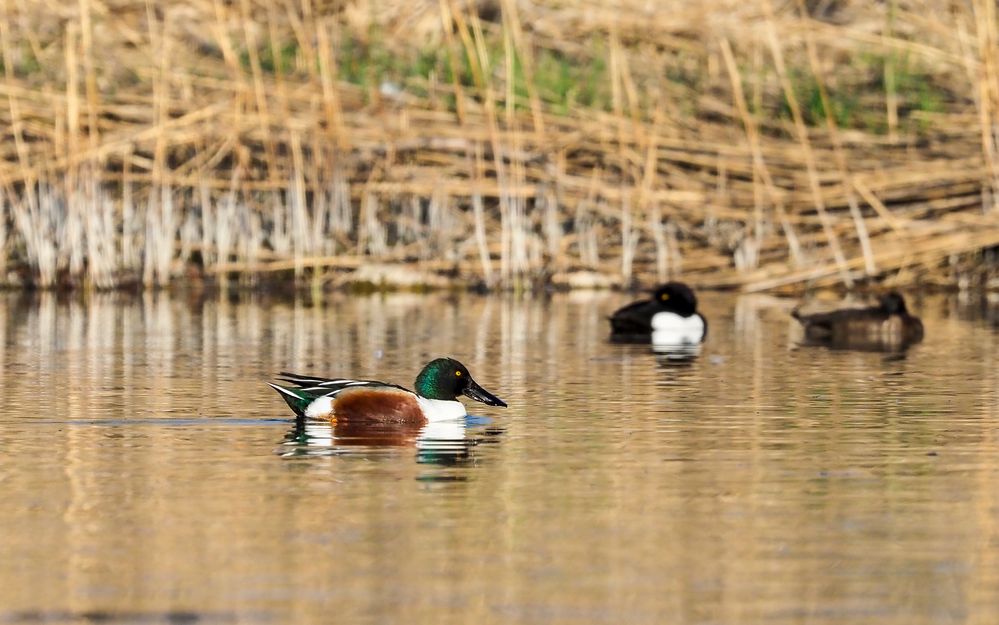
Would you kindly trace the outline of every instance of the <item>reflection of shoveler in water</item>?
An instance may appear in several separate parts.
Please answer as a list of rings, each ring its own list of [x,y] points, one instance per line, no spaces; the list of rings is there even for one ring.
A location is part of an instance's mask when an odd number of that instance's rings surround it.
[[[482,434],[490,434],[488,430],[475,437],[468,435],[468,420],[464,418],[420,422],[393,422],[381,420],[314,419],[296,418],[293,427],[285,436],[283,444],[286,448],[282,455],[326,455],[332,451],[339,454],[363,453],[373,448],[398,447],[414,447],[429,454],[468,457],[471,448],[477,445]]]
[[[282,381],[289,382],[295,386],[269,385],[279,392],[295,413],[302,417],[413,423],[460,418],[467,414],[464,406],[456,397],[463,395],[488,405],[505,407],[506,403],[481,387],[473,380],[465,366],[452,358],[438,358],[428,363],[416,378],[414,392],[397,385],[370,380],[332,379],[283,373],[278,376]]]
[[[900,294],[892,292],[882,296],[877,306],[864,308],[842,309],[824,313],[804,314],[795,309],[791,315],[801,323],[808,343],[851,349],[886,349],[903,348],[922,340],[924,332],[923,325],[919,318],[909,313],[904,300]]]
[[[675,345],[695,345],[703,342],[707,334],[707,321],[697,310],[697,300],[693,291],[683,282],[668,282],[655,289],[650,299],[637,301],[619,309],[609,318],[612,329],[612,340],[623,342],[650,342],[654,344]]]

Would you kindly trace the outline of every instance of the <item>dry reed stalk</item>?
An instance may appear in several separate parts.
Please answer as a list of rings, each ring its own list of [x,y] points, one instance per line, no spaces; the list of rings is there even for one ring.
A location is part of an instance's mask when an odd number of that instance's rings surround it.
[[[670,222],[665,226],[666,248],[669,254],[669,265],[672,275],[681,275],[683,270],[684,262],[683,256],[677,238],[677,228],[674,223]]]
[[[277,255],[285,257],[292,255],[292,246],[293,246],[291,233],[288,224],[287,211],[280,196],[272,194],[269,201],[270,208],[271,226],[269,240],[270,247]]]
[[[472,211],[475,222],[475,238],[479,251],[479,261],[482,265],[482,274],[487,286],[491,287],[495,285],[496,281],[493,271],[491,257],[489,251],[489,240],[486,231],[486,217],[481,193],[475,192],[472,196]],[[478,183],[484,179],[486,166],[482,153],[482,143],[475,143],[475,158],[472,168],[471,177],[474,182]]]
[[[515,155],[519,154],[521,144],[519,131],[515,117],[515,74],[514,49],[511,28],[503,27],[504,79],[505,86],[504,103],[504,119],[505,127],[510,136],[509,150],[511,157],[508,167],[509,182],[513,184],[521,183],[523,179],[521,163]],[[526,269],[523,225],[524,199],[516,197],[506,197],[509,236],[508,245],[503,248],[503,254],[509,254],[507,281],[516,287]],[[484,41],[480,22],[477,15],[473,14],[473,30],[479,43]]]
[[[266,95],[262,70],[249,0],[240,0],[239,4],[244,41],[251,72],[259,129],[263,137],[263,144],[266,160],[269,175],[276,180],[280,177],[275,145],[267,121],[270,117],[268,102]]]
[[[898,102],[895,71],[895,59],[894,54],[890,54],[885,58],[884,71],[884,80],[886,96],[886,114],[889,140],[897,140],[898,120]],[[897,9],[897,0],[888,0],[883,32],[883,36],[886,42],[892,38],[893,23]],[[799,0],[799,12],[802,5]]]
[[[827,212],[823,199],[814,156],[803,117],[787,72],[782,51],[773,22],[774,18],[772,6],[769,0],[763,0],[762,4],[767,17],[766,24],[767,39],[784,95],[792,116],[795,128],[801,148],[816,211],[820,218],[836,263],[840,268],[840,272],[843,283],[848,287],[852,287],[853,281],[846,267],[845,259],[839,242],[833,230],[832,222]]]
[[[224,194],[218,202],[214,202],[206,190],[203,194],[203,201],[205,206],[209,206],[214,219],[207,220],[203,219],[205,229],[210,230],[211,234],[207,242],[210,247],[202,250],[203,254],[212,252],[213,261],[211,265],[206,263],[206,267],[220,266],[231,262],[232,257],[237,254],[240,236],[240,213],[245,213],[245,207],[239,207],[235,183],[228,193]],[[223,273],[220,281],[223,288],[228,287],[228,277]]]
[[[338,163],[335,166],[328,193],[331,198],[331,230],[333,234],[349,234],[353,229],[353,222],[351,202],[351,186]]]
[[[776,186],[772,179],[764,157],[756,124],[749,112],[741,85],[741,77],[736,66],[732,50],[727,38],[720,41],[722,54],[729,76],[735,100],[746,136],[752,152],[753,166],[753,174],[763,180],[765,188],[773,203],[783,230],[791,257],[795,265],[801,265],[800,245],[783,205],[783,199],[777,191]],[[758,190],[754,183],[754,210],[759,205]]]
[[[28,151],[24,135],[20,103],[19,99],[10,91],[7,91],[7,98],[10,115],[11,133],[13,135],[18,164],[21,170],[27,169],[29,165]],[[8,0],[1,0],[0,5],[0,48],[4,69],[4,78],[8,84],[14,83],[14,55],[11,45],[11,36],[9,22],[11,15]],[[34,192],[34,179],[28,178],[25,182],[25,192],[30,203],[38,201],[31,197]],[[3,187],[8,187],[8,183],[4,183]]]
[[[306,193],[304,177],[304,161],[300,137],[297,132],[292,132],[290,137],[293,163],[293,175],[286,202],[291,216],[291,236],[293,256],[296,262],[313,251],[312,238],[312,232],[315,226],[309,216],[306,204]],[[303,268],[296,264],[295,271],[296,280],[302,277]]]
[[[362,214],[358,249],[359,253],[366,253],[372,256],[384,255],[388,249],[385,229],[378,216],[380,206],[378,196],[372,191],[365,194],[362,206]]]
[[[521,20],[517,7],[517,3],[513,0],[500,0],[503,18],[504,41],[508,35],[519,58],[524,72],[524,79],[528,92],[534,131],[540,141],[544,141],[545,129],[543,117],[541,100],[535,85],[533,55],[530,48],[525,42],[525,38],[521,26]],[[508,81],[512,81],[512,74],[508,74]]]
[[[478,16],[472,12],[471,19],[472,27],[470,31],[460,13],[454,12],[454,7],[452,2],[451,11],[462,37],[473,75],[482,95],[486,119],[493,156],[495,175],[499,189],[498,195],[500,210],[501,244],[500,261],[500,279],[505,284],[509,284],[512,276],[511,257],[512,235],[511,206],[511,195],[506,187],[509,179],[501,155],[504,151],[501,146],[499,128],[496,112],[496,100],[492,86],[492,81],[485,78],[491,74],[489,57]]]
[[[978,92],[977,103],[979,107],[982,149],[986,165],[991,178],[990,203],[994,205],[999,188],[999,169],[997,169],[996,152],[999,139],[995,126],[999,113],[999,51],[999,29],[996,25],[996,9],[994,4],[980,0],[974,0],[971,4],[973,12],[979,56],[978,60],[979,74],[977,82]]]
[[[73,276],[82,276],[84,266],[83,247],[80,243],[83,238],[84,207],[80,205],[78,190],[80,185],[81,165],[68,169],[63,179],[63,192],[46,204],[51,207],[61,203],[61,219],[57,218],[54,223],[59,247],[56,263],[58,270],[64,258],[66,267]],[[79,73],[78,24],[69,24],[66,30],[65,60],[66,74],[66,115],[68,152],[71,157],[80,152],[80,122]]]
[[[7,262],[10,251],[8,247],[10,241],[9,236],[7,220],[4,219],[0,221],[0,276],[7,277]],[[7,215],[13,214],[6,201],[6,197],[2,190],[0,190],[0,214]]]
[[[490,255],[488,248],[487,239],[485,228],[485,222],[483,202],[481,195],[476,194],[472,196],[472,201],[475,224],[475,236],[485,285],[489,288],[493,287],[495,283]]]
[[[289,118],[290,112],[288,104],[287,91],[281,41],[281,37],[278,32],[278,22],[279,16],[276,3],[267,3],[267,25],[268,47],[273,63],[274,82],[277,86],[276,93],[281,117],[285,119]],[[313,70],[310,75],[314,73],[314,68],[309,68]]]
[[[173,260],[178,223],[174,203],[173,189],[166,184],[157,189],[158,193],[151,196],[146,210],[143,267],[143,283],[147,286],[165,287],[171,279],[171,266]]]
[[[201,237],[201,252],[203,266],[207,268],[219,263],[225,257],[219,241],[220,237],[217,232],[217,222],[219,215],[213,202],[209,188],[202,184],[198,189],[200,205]],[[222,286],[226,286],[224,276]]]
[[[65,37],[66,99],[66,115],[68,142],[68,151],[71,158],[79,152],[79,116],[78,71],[79,65],[77,55],[77,24],[68,24]],[[69,197],[76,186],[76,178],[78,167],[72,167],[67,170],[64,178],[65,190],[65,197]]]
[[[49,214],[41,211],[40,204],[44,201],[37,192],[17,200],[5,198],[12,215],[14,226],[25,246],[26,256],[35,276],[35,283],[42,288],[53,286],[55,278],[55,238],[48,223],[42,223],[43,215]]]
[[[114,202],[99,187],[95,178],[89,175],[81,190],[86,204],[84,212],[84,234],[86,241],[87,279],[90,284],[99,289],[109,289],[116,286],[116,276],[120,263],[116,238],[117,231],[114,217],[115,209]]]
[[[100,107],[100,102],[94,58],[93,47],[93,29],[91,15],[91,0],[79,0],[80,14],[80,29],[87,107],[89,150],[95,150],[100,142],[98,123],[98,111]]]
[[[560,258],[561,242],[564,235],[564,231],[559,219],[559,204],[556,191],[551,186],[538,191],[540,194],[536,201],[536,206],[540,205],[541,218],[542,222],[541,227],[544,244],[545,253],[556,270],[562,259]]]
[[[455,112],[460,125],[465,125],[465,98],[459,76],[459,68],[457,47],[454,41],[452,25],[458,23],[452,13],[453,7],[453,0],[439,0],[442,24],[442,29],[445,39],[449,66],[452,77],[452,87],[455,99]],[[465,43],[465,50],[470,50],[469,46]],[[466,36],[462,34],[463,44]]]
[[[635,252],[639,242],[640,238],[639,232],[632,227],[632,214],[630,202],[627,198],[623,198],[621,205],[621,237],[622,241],[621,264],[621,273],[624,284],[629,284],[632,279],[632,274]]]
[[[133,185],[130,174],[130,161],[126,155],[122,179],[121,221],[121,240],[120,251],[121,265],[120,269],[126,271],[135,271],[140,267],[141,255],[139,234],[141,230],[137,222],[133,193]]]
[[[409,198],[407,203],[408,209],[408,213],[399,218],[400,237],[401,241],[409,242],[420,240],[423,234],[422,221],[422,204],[419,198],[414,196]],[[429,249],[425,248],[420,251],[419,258],[424,258],[428,256],[430,251]]]
[[[430,197],[427,207],[427,225],[428,235],[431,244],[428,251],[439,250],[445,250],[449,239],[451,222],[447,204],[448,200],[446,194],[437,189]]]
[[[654,204],[652,209],[649,213],[650,229],[655,246],[655,251],[656,259],[655,263],[656,271],[656,282],[665,282],[669,277],[669,250],[667,244],[664,227],[663,227],[661,211],[658,204]]]
[[[166,166],[167,138],[164,132],[155,133],[152,169],[153,185],[150,192],[149,202],[145,210],[145,224],[142,269],[142,283],[148,287],[165,285],[169,279],[169,259],[173,254],[172,189],[164,183]],[[158,72],[153,83],[153,99],[154,117],[159,121],[161,128],[168,116],[168,85],[167,70],[169,51],[169,14],[165,15],[161,25],[151,5],[147,3],[146,15],[151,46],[159,52]]]
[[[865,261],[865,271],[868,276],[874,276],[877,272],[870,240],[865,223],[852,188],[852,180],[836,124],[830,99],[826,90],[826,79],[820,65],[814,40],[806,30],[805,40],[807,55],[811,71],[815,79],[817,89],[823,109],[827,129],[831,142],[833,155],[839,172]],[[889,132],[893,136],[897,125],[897,103],[889,103]],[[807,20],[807,10],[802,0],[796,0],[801,19]],[[889,11],[889,21],[891,18],[891,10],[895,0],[891,0]],[[889,90],[893,92],[893,85]]]
[[[242,234],[237,255],[251,265],[257,263],[262,255],[264,234],[262,219],[259,213],[251,212],[244,207],[240,212],[241,217],[241,230]],[[251,286],[256,283],[256,276],[248,273],[242,273],[242,284]],[[235,194],[230,194],[226,199],[235,202]]]
[[[586,200],[578,203],[576,212],[574,229],[578,255],[580,261],[585,267],[594,268],[598,267],[600,262],[595,220],[592,207],[597,204],[598,172],[595,168],[592,173],[590,192]]]
[[[323,20],[316,20],[315,25],[316,39],[318,46],[318,63],[327,131],[331,136],[334,149],[349,149],[349,133],[344,131],[340,99],[336,85],[336,56],[330,40],[327,23]],[[306,43],[303,49],[306,50],[306,62],[312,67],[317,64],[313,57],[311,44]]]

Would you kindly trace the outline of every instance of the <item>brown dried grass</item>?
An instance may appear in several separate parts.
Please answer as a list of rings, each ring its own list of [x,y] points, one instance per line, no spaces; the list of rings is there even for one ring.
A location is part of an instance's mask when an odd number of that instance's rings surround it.
[[[886,280],[899,285],[939,275],[954,258],[999,245],[994,196],[999,182],[995,153],[999,111],[999,37],[994,6],[985,0],[945,8],[927,0],[858,3],[676,2],[378,0],[281,2],[196,0],[180,3],[87,0],[0,1],[3,77],[0,81],[0,181],[5,269],[41,287],[67,282],[103,288],[131,281],[164,285],[194,263],[208,275],[254,277],[270,272],[293,272],[302,283],[374,260],[418,263],[494,287],[528,286],[574,269],[595,269],[628,284],[677,277],[699,286],[759,290]],[[376,46],[404,60],[435,45],[445,51],[452,71],[467,66],[467,81],[440,72],[404,78],[373,73],[357,85],[339,73],[357,45]],[[580,65],[603,63],[607,103],[553,102],[538,70],[543,53]],[[904,109],[902,59],[921,68],[920,78],[945,97],[934,112]],[[843,127],[832,113],[843,93],[883,111],[883,128]],[[882,84],[849,93],[871,73],[863,58],[884,58]],[[825,114],[808,121],[800,85],[813,85]],[[290,65],[269,61],[294,48]]]

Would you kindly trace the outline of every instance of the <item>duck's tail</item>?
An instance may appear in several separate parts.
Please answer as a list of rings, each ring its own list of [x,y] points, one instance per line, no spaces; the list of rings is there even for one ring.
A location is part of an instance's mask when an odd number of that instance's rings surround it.
[[[312,398],[305,397],[296,389],[291,389],[268,382],[267,384],[277,391],[295,413],[298,417],[305,417],[305,411],[308,405],[312,402]]]
[[[282,371],[276,376],[279,380],[292,383],[300,387],[314,386],[319,385],[325,382],[330,382],[329,379],[320,377],[296,374]]]

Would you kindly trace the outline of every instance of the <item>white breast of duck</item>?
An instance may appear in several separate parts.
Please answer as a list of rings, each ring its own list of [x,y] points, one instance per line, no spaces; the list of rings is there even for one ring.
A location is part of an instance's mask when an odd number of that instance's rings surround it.
[[[700,314],[695,314],[685,317],[672,312],[657,312],[651,319],[652,332],[651,343],[661,345],[673,345],[698,344],[703,340],[705,333],[705,323]]]
[[[463,418],[467,415],[467,411],[462,402],[455,400],[447,400],[429,399],[416,394],[417,401],[423,413],[428,421],[438,421],[459,419]]]

